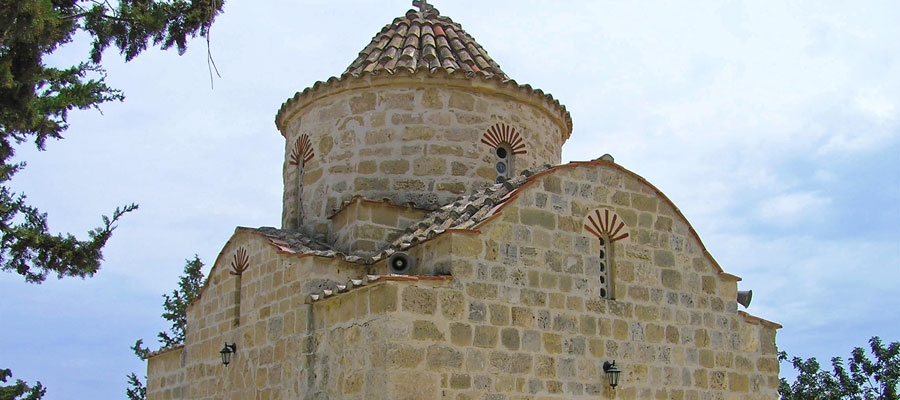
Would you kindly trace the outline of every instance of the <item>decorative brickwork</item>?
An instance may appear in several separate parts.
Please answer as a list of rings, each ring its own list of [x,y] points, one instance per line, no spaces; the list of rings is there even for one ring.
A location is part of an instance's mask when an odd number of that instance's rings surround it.
[[[498,123],[490,127],[484,134],[481,140],[481,142],[495,149],[500,146],[505,144],[509,146],[512,154],[526,154],[527,152],[525,142],[514,127],[502,123]]]
[[[308,134],[303,134],[298,137],[291,152],[289,159],[290,159],[289,164],[292,165],[299,166],[310,161],[314,156],[314,150],[312,146]]]
[[[231,269],[230,273],[233,275],[242,275],[245,270],[249,267],[249,259],[247,255],[247,251],[243,247],[239,247],[235,252],[233,259],[231,263]]]
[[[629,234],[627,231],[625,223],[616,213],[608,209],[597,209],[588,214],[585,218],[584,229],[596,237],[602,239],[607,237],[609,241],[613,242],[627,238]]]

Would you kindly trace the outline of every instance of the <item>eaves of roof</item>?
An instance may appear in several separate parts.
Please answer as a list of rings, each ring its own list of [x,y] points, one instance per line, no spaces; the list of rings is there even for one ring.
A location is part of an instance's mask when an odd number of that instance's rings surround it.
[[[485,76],[481,75],[469,76],[463,73],[441,69],[430,69],[426,67],[418,67],[414,69],[403,69],[388,71],[363,72],[359,74],[346,73],[338,77],[332,77],[324,82],[320,81],[296,94],[282,104],[275,118],[276,125],[284,137],[287,133],[287,122],[291,117],[316,100],[353,90],[364,89],[369,90],[380,87],[393,87],[405,85],[437,85],[468,90],[500,93],[544,109],[562,124],[560,128],[563,142],[570,137],[573,127],[571,115],[564,106],[550,94],[526,84],[522,85],[511,79],[504,80],[496,75]]]

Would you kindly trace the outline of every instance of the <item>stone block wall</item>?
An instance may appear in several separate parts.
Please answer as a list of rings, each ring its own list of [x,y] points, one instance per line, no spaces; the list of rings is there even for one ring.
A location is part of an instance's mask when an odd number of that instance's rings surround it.
[[[292,104],[289,113],[283,110],[280,124],[286,143],[284,178],[285,183],[283,221],[284,228],[302,228],[323,238],[328,233],[327,217],[353,196],[358,195],[371,200],[389,199],[396,204],[414,203],[418,208],[433,209],[496,181],[494,148],[482,142],[488,129],[497,124],[505,124],[514,129],[524,145],[523,152],[514,156],[517,171],[560,162],[562,143],[568,135],[568,128],[558,105],[554,105],[535,93],[508,88],[492,81],[480,82],[462,78],[432,77],[426,74],[386,80],[377,77],[355,78],[329,83]],[[309,161],[294,165],[290,161],[298,142],[307,142],[312,150]]]
[[[186,346],[150,358],[148,399],[488,399],[521,400],[632,398],[761,400],[777,398],[778,367],[775,339],[777,325],[736,310],[737,277],[722,272],[679,211],[660,192],[635,175],[609,162],[591,162],[557,167],[532,178],[495,216],[471,230],[451,230],[415,248],[424,270],[450,277],[395,277],[309,303],[310,293],[333,288],[334,283],[387,272],[384,263],[363,267],[325,258],[278,254],[263,238],[249,234],[237,233],[217,260],[202,296],[190,309]],[[600,298],[599,239],[584,228],[586,218],[596,209],[608,210],[625,224],[609,247],[611,297]],[[620,386],[614,390],[607,385],[601,365],[614,359],[622,372]],[[223,367],[218,353],[225,341],[239,345],[232,365]],[[237,279],[241,280],[239,320],[235,326]],[[246,251],[248,262],[242,264],[239,250]],[[247,266],[240,277],[229,272]]]
[[[541,399],[612,398],[602,370],[602,362],[615,360],[624,373],[615,394],[620,398],[727,399],[777,399],[778,367],[775,334],[778,325],[737,312],[736,277],[721,272],[686,221],[665,197],[637,176],[609,163],[587,163],[562,167],[537,178],[491,221],[478,228],[479,234],[451,234],[453,287],[425,292],[408,288],[399,295],[413,327],[407,340],[422,344],[423,361],[410,370],[430,370],[440,377],[442,398],[465,399]],[[625,221],[630,237],[613,243],[612,276],[614,299],[601,299],[598,292],[598,239],[583,230],[584,216],[597,207],[611,209]],[[445,312],[442,307],[418,307],[454,297],[461,313]]]
[[[328,241],[334,248],[347,254],[366,256],[374,254],[391,242],[406,228],[422,219],[426,215],[427,211],[408,206],[401,206],[390,203],[373,201],[360,198],[356,198],[344,207],[332,217]]]
[[[153,389],[153,395],[152,399],[163,400],[173,400],[185,398],[184,393],[187,383],[185,380],[185,354],[182,347],[171,349],[152,358],[153,362],[149,363],[147,374],[148,378],[147,383],[147,387]]]
[[[318,338],[312,334],[313,316],[309,303],[309,293],[334,287],[335,282],[345,282],[365,276],[364,270],[334,259],[280,254],[260,235],[239,231],[223,249],[213,267],[200,297],[189,307],[187,315],[187,334],[183,348],[162,352],[148,359],[148,400],[191,399],[284,399],[303,398],[313,370],[309,354]],[[238,344],[231,366],[223,366],[219,352],[226,342]],[[236,276],[235,271],[242,269],[242,273]]]

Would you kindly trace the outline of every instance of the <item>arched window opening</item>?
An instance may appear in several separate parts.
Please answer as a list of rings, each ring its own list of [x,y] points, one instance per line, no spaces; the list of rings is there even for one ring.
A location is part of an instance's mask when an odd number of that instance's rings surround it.
[[[597,262],[598,296],[604,299],[615,299],[614,272],[614,242],[625,239],[629,237],[628,229],[623,220],[614,212],[608,209],[596,209],[589,212],[584,219],[583,224],[584,230],[593,236],[598,240],[596,258]]]
[[[597,255],[599,260],[598,263],[599,274],[598,278],[599,284],[599,297],[605,299],[613,299],[611,287],[611,255],[608,237],[606,235],[598,236],[599,250]]]
[[[481,142],[491,147],[494,154],[494,168],[496,176],[496,182],[500,183],[513,177],[516,173],[516,169],[514,161],[516,155],[527,153],[526,145],[524,140],[515,128],[504,123],[498,123],[485,130]]]
[[[296,166],[296,178],[297,182],[296,197],[296,221],[297,227],[302,226],[302,201],[303,177],[304,167],[315,155],[308,134],[302,134],[296,140],[290,154],[289,160],[289,164]]]
[[[501,183],[511,178],[514,170],[514,155],[508,144],[503,143],[495,148],[495,172],[497,176],[496,181],[497,183]]]

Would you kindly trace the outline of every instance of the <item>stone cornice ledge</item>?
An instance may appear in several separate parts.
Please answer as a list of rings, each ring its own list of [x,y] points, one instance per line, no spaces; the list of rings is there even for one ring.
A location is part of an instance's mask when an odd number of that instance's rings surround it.
[[[527,100],[526,103],[543,109],[561,124],[562,140],[566,141],[572,133],[573,125],[571,115],[563,105],[551,95],[529,85],[521,85],[513,80],[502,80],[498,77],[467,76],[463,73],[454,73],[441,69],[430,71],[426,68],[420,68],[414,71],[400,70],[393,74],[383,73],[344,74],[340,77],[333,77],[324,82],[320,81],[296,94],[284,103],[276,114],[275,123],[281,133],[285,135],[287,120],[314,101],[329,96],[352,90],[391,86],[414,85],[437,85],[462,89],[487,91],[506,95],[521,100]]]

